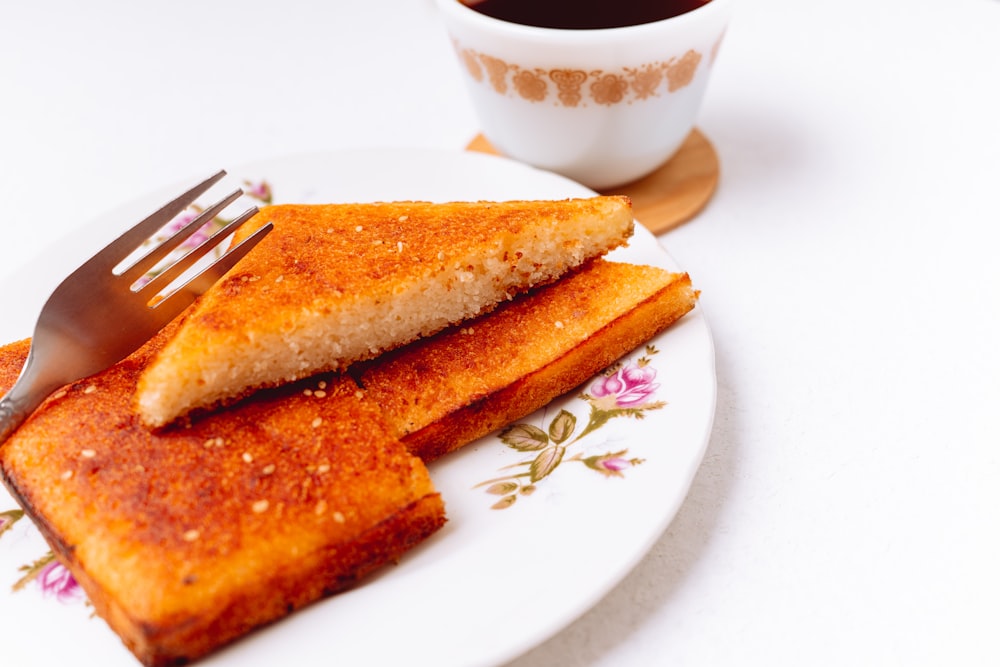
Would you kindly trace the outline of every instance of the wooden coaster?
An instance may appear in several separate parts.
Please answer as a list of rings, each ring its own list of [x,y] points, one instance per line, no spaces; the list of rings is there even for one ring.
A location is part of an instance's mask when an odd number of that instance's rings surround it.
[[[631,197],[636,219],[654,234],[661,234],[691,219],[701,211],[714,194],[719,178],[719,161],[713,146],[699,130],[695,129],[689,135],[677,153],[667,162],[651,174],[631,183],[604,191],[600,194],[621,194]],[[500,154],[483,135],[479,134],[466,146],[467,150],[496,154]]]

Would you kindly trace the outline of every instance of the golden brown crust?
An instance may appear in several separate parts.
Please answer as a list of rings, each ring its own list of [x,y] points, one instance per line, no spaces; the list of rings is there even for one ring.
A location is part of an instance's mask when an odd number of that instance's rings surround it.
[[[593,225],[619,225],[608,219],[632,208],[626,196],[552,201],[457,202],[439,203],[408,201],[355,204],[288,204],[265,207],[253,220],[238,231],[233,243],[240,241],[269,220],[281,233],[271,233],[253,253],[261,264],[245,262],[247,270],[266,267],[269,273],[261,273],[261,278],[285,276],[285,280],[301,281],[292,289],[268,292],[274,306],[292,305],[297,307],[327,300],[330,292],[339,292],[347,300],[391,279],[398,290],[400,284],[419,280],[445,269],[460,248],[488,247],[501,242],[516,245],[531,242],[527,235],[541,225],[574,227],[586,215]],[[508,260],[508,269],[519,272],[531,271],[531,264],[519,263],[512,253]],[[240,279],[227,282],[230,298],[248,288]],[[239,328],[231,322],[218,324],[228,329]],[[347,265],[333,260],[354,260]]]
[[[139,381],[135,407],[149,426],[161,426],[192,409],[221,405],[260,387],[273,386],[318,372],[340,369],[492,309],[496,304],[532,286],[549,282],[585,261],[626,243],[634,228],[629,200],[621,196],[557,201],[459,202],[435,204],[424,202],[268,206],[240,231],[241,236],[268,221],[275,229],[230,274],[207,292],[187,317],[174,339],[160,352]]]
[[[619,357],[659,333],[694,307],[697,296],[686,274],[673,274],[661,269],[597,260],[551,286],[543,287],[480,318],[380,358],[360,374],[359,381],[373,401],[380,405],[387,422],[416,455],[428,462],[541,407],[601,371]]]
[[[348,377],[329,377],[322,389],[318,379],[255,396],[252,400],[208,418],[152,434],[130,411],[129,399],[137,374],[158,341],[121,364],[57,393],[0,449],[0,468],[6,483],[85,590],[97,611],[145,665],[164,665],[194,658],[352,582],[376,566],[393,561],[444,523],[443,505],[423,465],[386,431],[376,411]],[[23,348],[2,354],[0,377],[9,378],[11,365],[19,366]]]

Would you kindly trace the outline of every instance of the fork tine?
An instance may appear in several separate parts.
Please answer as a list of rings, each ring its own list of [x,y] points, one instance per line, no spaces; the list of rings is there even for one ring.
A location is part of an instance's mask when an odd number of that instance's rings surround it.
[[[204,293],[210,287],[217,282],[229,271],[273,229],[273,223],[268,222],[234,247],[230,248],[225,254],[188,281],[184,288],[196,294]]]
[[[107,368],[133,353],[194,301],[198,294],[228,271],[272,229],[268,223],[188,280],[185,286],[166,295],[160,300],[146,297],[148,290],[131,291],[133,283],[114,275],[113,269],[135,254],[144,242],[226,174],[221,171],[175,199],[123,234],[74,271],[54,289],[39,313],[27,358],[21,373],[11,389],[0,397],[0,446],[51,392],[59,387]],[[195,275],[195,263],[256,212],[255,206],[240,216],[200,247],[165,271],[184,281],[187,271]]]
[[[198,261],[214,249],[228,237],[233,231],[258,212],[257,207],[251,207],[238,216],[200,244],[189,251],[136,291],[154,295],[163,291],[193,266]]]
[[[117,238],[93,257],[92,262],[100,262],[109,269],[113,268],[177,215],[226,175],[225,170],[221,170],[169,202]]]
[[[166,315],[171,318],[188,306],[201,294],[230,270],[273,229],[273,224],[268,222],[238,244],[230,249],[223,255],[182,286],[151,306],[153,310]]]
[[[162,260],[177,249],[181,244],[219,214],[229,205],[238,199],[242,194],[242,190],[237,189],[222,199],[208,207],[189,222],[173,233],[171,237],[154,247],[144,255],[137,259],[120,273],[123,279],[132,282],[150,271]]]

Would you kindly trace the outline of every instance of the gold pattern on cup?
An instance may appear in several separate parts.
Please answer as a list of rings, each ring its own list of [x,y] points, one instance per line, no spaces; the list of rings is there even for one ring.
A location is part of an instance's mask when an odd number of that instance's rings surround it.
[[[657,95],[657,90],[661,84],[664,77],[663,68],[659,62],[655,64],[647,64],[637,68],[625,68],[625,72],[631,78],[631,86],[635,95],[637,100],[644,100]]]
[[[645,100],[661,95],[661,87],[666,80],[666,92],[673,93],[691,84],[703,59],[702,54],[690,49],[679,58],[643,64],[637,67],[627,67],[617,72],[598,70],[589,72],[579,69],[560,68],[548,70],[526,67],[508,62],[500,58],[456,45],[459,58],[474,81],[482,84],[485,80],[496,93],[506,96],[512,90],[518,97],[533,103],[544,102],[549,96],[549,82],[555,84],[557,103],[567,107],[576,107],[584,104],[584,91],[588,92],[594,103],[607,106]],[[714,60],[721,40],[721,36],[710,53],[710,62]]]
[[[501,59],[483,54],[480,54],[479,58],[486,70],[491,85],[496,92],[504,95],[507,91],[506,75],[510,67],[506,62]]]
[[[548,85],[545,80],[543,70],[523,70],[519,69],[512,78],[512,84],[519,95],[524,99],[533,102],[540,102],[544,100],[548,94]]]
[[[484,75],[483,71],[475,52],[469,49],[460,50],[460,58],[472,78],[477,82],[482,82]]]
[[[629,84],[621,75],[597,71],[591,75],[594,80],[590,86],[591,95],[596,103],[611,106],[622,102],[625,98],[629,88]]]
[[[570,107],[576,107],[581,100],[581,95],[580,91],[587,78],[587,73],[581,70],[555,69],[549,73],[550,79],[556,83],[558,90],[558,98],[563,105]]]
[[[688,50],[679,61],[669,63],[666,67],[666,73],[668,84],[668,92],[674,92],[690,84],[694,77],[698,66],[701,63],[702,55],[692,50]]]

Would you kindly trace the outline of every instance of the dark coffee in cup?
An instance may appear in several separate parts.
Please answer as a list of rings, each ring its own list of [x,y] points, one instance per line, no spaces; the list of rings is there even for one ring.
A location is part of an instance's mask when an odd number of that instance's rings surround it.
[[[530,26],[565,29],[597,29],[623,27],[654,22],[683,14],[707,4],[711,0],[460,0],[465,4],[480,13],[504,21]]]

